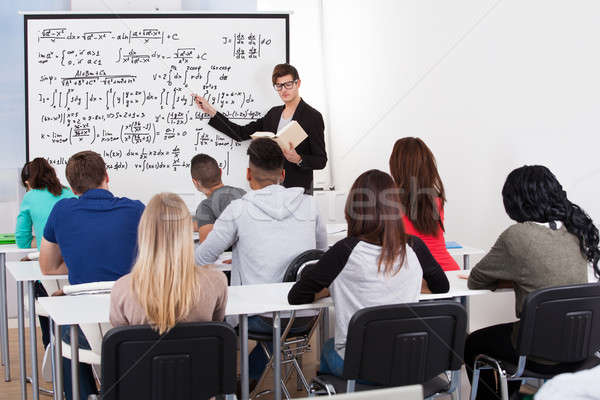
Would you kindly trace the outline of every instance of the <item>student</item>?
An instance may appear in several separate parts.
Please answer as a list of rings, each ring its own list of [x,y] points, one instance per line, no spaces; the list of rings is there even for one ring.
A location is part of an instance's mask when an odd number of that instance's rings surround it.
[[[56,203],[49,216],[43,234],[39,261],[42,274],[68,274],[70,284],[76,284],[103,281],[113,281],[130,272],[136,253],[137,226],[144,208],[142,202],[113,196],[108,187],[109,179],[104,161],[99,154],[91,151],[83,151],[71,156],[66,167],[66,177],[73,191],[79,198],[64,199]],[[85,399],[90,394],[98,393],[90,365],[82,364],[80,368],[80,398]],[[63,358],[64,389],[68,400],[72,398],[70,360]],[[80,347],[90,349],[89,345],[80,330]],[[63,341],[70,342],[69,329],[63,329]]]
[[[221,178],[222,172],[216,160],[210,156],[205,154],[198,154],[191,159],[191,174],[193,183],[196,189],[208,197],[197,206],[194,222],[199,233],[199,241],[203,242],[213,226],[216,220],[231,201],[241,198],[246,192],[242,189],[224,185]]]
[[[49,215],[56,202],[62,199],[75,197],[71,190],[61,185],[53,167],[43,158],[37,158],[25,164],[21,172],[21,180],[27,191],[22,201],[17,219],[15,233],[16,243],[19,248],[30,248],[33,242],[40,249],[42,235]],[[42,333],[42,341],[45,348],[50,340],[48,317],[38,316]],[[35,281],[35,292],[36,298],[49,296],[40,281]],[[33,236],[32,227],[36,237]]]
[[[392,178],[382,171],[370,170],[359,176],[353,184],[346,202],[345,215],[348,226],[348,237],[339,241],[315,264],[304,269],[299,280],[290,291],[288,297],[290,304],[310,303],[320,297],[326,296],[328,287],[335,305],[335,338],[327,341],[322,349],[320,372],[342,376],[348,324],[354,314],[362,308],[381,305],[414,302],[418,301],[423,279],[432,293],[443,293],[449,291],[449,283],[444,272],[421,240],[417,237],[405,234],[399,211],[400,201]]]
[[[237,125],[213,107],[209,101],[196,95],[195,100],[200,109],[211,117],[209,125],[237,141],[249,140],[251,135],[258,131],[266,131],[276,133],[282,129],[292,120],[297,121],[309,137],[295,148],[291,147],[284,151],[285,160],[284,167],[286,174],[283,184],[285,188],[294,187],[303,187],[308,195],[313,193],[313,170],[319,170],[324,168],[327,162],[327,158],[324,137],[324,123],[321,113],[309,105],[299,96],[299,90],[301,83],[297,69],[289,64],[279,64],[274,67],[272,75],[272,85],[285,105],[272,107],[264,116],[244,126]]]
[[[16,243],[19,248],[30,248],[34,240],[38,249],[39,250],[46,221],[55,203],[64,198],[71,198],[75,196],[69,188],[62,186],[53,168],[45,158],[37,158],[25,164],[21,172],[21,179],[23,184],[26,188],[27,192],[23,198],[17,220],[15,233]],[[37,237],[35,239],[32,233],[32,227]]]
[[[495,289],[499,287],[514,287],[516,299],[515,306],[518,319],[526,296],[535,290],[555,286],[585,283],[588,279],[588,262],[592,263],[597,276],[600,253],[598,246],[598,230],[592,221],[582,209],[568,200],[566,193],[553,174],[544,166],[524,166],[513,171],[508,175],[502,191],[504,206],[509,217],[517,222],[506,229],[500,236],[490,251],[470,272],[467,285],[471,289]],[[518,358],[514,345],[519,326],[518,322],[492,326],[473,332],[468,336],[465,347],[465,361],[469,378],[472,379],[472,369],[476,355],[482,354],[516,363]],[[482,370],[477,399],[499,399],[498,383],[491,370]],[[534,371],[552,367],[543,362],[527,361],[527,368]],[[508,389],[512,395],[519,390],[520,382],[508,382]]]
[[[248,149],[249,161],[247,176],[252,191],[244,195],[241,199],[232,201],[217,220],[205,241],[198,246],[195,251],[196,264],[201,265],[213,263],[227,248],[232,247],[231,285],[241,285],[281,282],[288,265],[299,254],[307,250],[327,248],[326,230],[320,219],[314,197],[305,195],[302,188],[284,188],[279,184],[284,180],[285,172],[283,168],[284,158],[281,148],[275,141],[267,138],[260,138],[252,141]],[[265,367],[267,362],[261,347],[257,346],[250,356],[250,379],[258,379]],[[248,329],[255,332],[272,333],[272,326],[260,316],[253,316],[248,319]]]
[[[138,231],[138,256],[131,273],[120,278],[114,285],[111,295],[110,322],[114,326],[150,324],[162,335],[181,322],[223,321],[227,297],[227,281],[223,273],[209,268],[198,268],[194,261],[194,245],[192,235],[192,219],[183,200],[174,193],[161,193],[153,196],[142,215]]]
[[[459,266],[446,249],[444,234],[444,205],[446,201],[444,187],[438,172],[434,155],[420,138],[406,137],[396,141],[389,162],[391,174],[400,189],[400,196],[404,211],[403,221],[406,233],[420,238],[427,246],[434,257],[445,271],[458,270]]]

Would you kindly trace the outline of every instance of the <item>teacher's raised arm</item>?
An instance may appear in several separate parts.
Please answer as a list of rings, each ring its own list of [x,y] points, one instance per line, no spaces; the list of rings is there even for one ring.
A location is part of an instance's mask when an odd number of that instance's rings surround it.
[[[309,105],[300,97],[299,92],[301,81],[297,69],[289,64],[279,64],[274,67],[272,78],[272,84],[284,104],[273,107],[263,116],[245,125],[240,125],[232,121],[213,107],[207,99],[193,94],[194,101],[201,110],[210,116],[209,125],[224,134],[237,141],[249,140],[255,132],[264,131],[277,133],[294,119],[304,130],[308,137],[295,148],[287,149],[284,153],[286,160],[284,165],[285,173],[285,179],[283,183],[284,187],[303,187],[306,194],[313,194],[313,170],[323,169],[326,165],[327,159],[324,137],[324,123],[321,113]]]

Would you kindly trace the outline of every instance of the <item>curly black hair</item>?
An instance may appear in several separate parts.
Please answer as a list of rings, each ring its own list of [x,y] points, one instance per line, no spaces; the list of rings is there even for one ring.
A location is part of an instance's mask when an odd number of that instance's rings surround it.
[[[531,221],[545,223],[556,221],[561,221],[567,230],[579,239],[580,249],[588,261],[592,263],[596,277],[600,278],[600,271],[598,267],[598,262],[600,258],[599,239],[599,231],[589,216],[577,205],[568,200],[566,193],[554,175],[548,168],[538,165],[529,166],[525,165],[512,171],[508,176],[502,190],[503,201],[505,209],[509,217],[518,222]]]

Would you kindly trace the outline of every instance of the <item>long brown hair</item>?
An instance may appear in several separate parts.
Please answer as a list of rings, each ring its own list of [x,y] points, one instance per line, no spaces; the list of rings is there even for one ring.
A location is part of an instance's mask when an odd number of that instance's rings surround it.
[[[21,175],[22,182],[25,187],[28,182],[30,189],[42,189],[47,188],[48,191],[55,196],[60,196],[62,192],[63,188],[59,180],[53,167],[49,164],[47,160],[43,158],[35,158],[35,159],[25,164],[22,170]]]
[[[400,189],[400,198],[405,210],[405,214],[412,222],[416,230],[423,234],[436,235],[440,229],[444,230],[437,204],[438,197],[442,210],[446,201],[444,186],[438,172],[435,158],[432,152],[420,138],[406,137],[396,141],[389,162],[391,174]]]
[[[382,247],[381,254],[378,261],[378,271],[382,271],[387,275],[398,273],[392,269],[398,259],[400,267],[404,262],[406,250],[406,236],[402,222],[401,205],[397,187],[389,174],[378,170],[369,170],[358,177],[350,190],[345,207],[345,216],[348,226],[348,235]]]

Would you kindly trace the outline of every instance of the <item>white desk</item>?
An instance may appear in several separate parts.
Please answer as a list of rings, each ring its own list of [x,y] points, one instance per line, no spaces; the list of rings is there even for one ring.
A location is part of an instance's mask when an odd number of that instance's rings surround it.
[[[288,292],[294,283],[278,283],[272,284],[237,286],[229,287],[226,315],[240,315],[241,364],[242,386],[242,400],[248,400],[248,341],[247,318],[248,314],[264,313],[273,312],[274,364],[274,384],[275,398],[280,400],[281,396],[279,381],[281,376],[280,341],[281,332],[280,321],[280,312],[287,311],[321,308],[333,306],[333,302],[331,298],[322,299],[314,303],[301,305],[290,305],[287,300]],[[57,326],[71,326],[73,339],[78,324],[93,323],[109,323],[110,295],[89,295],[50,297],[37,299]],[[450,289],[448,293],[440,294],[422,294],[419,300],[428,300],[480,295],[491,293],[487,290],[468,290],[466,280],[457,278],[462,271],[446,272],[450,283]],[[75,369],[72,373],[73,379],[73,393],[79,393],[75,390],[77,374]],[[56,380],[62,382],[62,370],[57,363],[56,371],[59,375]],[[60,340],[57,340],[55,354],[61,354]],[[76,355],[76,343],[72,343],[72,354]],[[74,355],[72,365],[77,366],[77,362]]]
[[[32,374],[31,379],[33,396],[34,400],[39,400],[39,394],[38,363],[37,356],[37,337],[35,315],[35,302],[34,285],[35,281],[54,280],[59,280],[68,279],[68,275],[45,275],[41,273],[40,267],[38,261],[28,261],[24,262],[10,262],[6,263],[6,267],[15,280],[17,285],[18,327],[19,354],[21,383],[21,398],[26,400],[26,384],[27,380],[26,369],[25,331],[24,330],[24,283],[27,284],[28,293],[29,313],[31,366]],[[51,328],[51,335],[53,331]]]
[[[5,381],[7,382],[11,380],[10,373],[10,365],[8,339],[8,322],[7,299],[6,276],[6,254],[25,254],[38,250],[35,248],[22,249],[14,245],[0,245],[0,336],[2,341],[0,346],[2,355],[2,364],[5,368]]]

